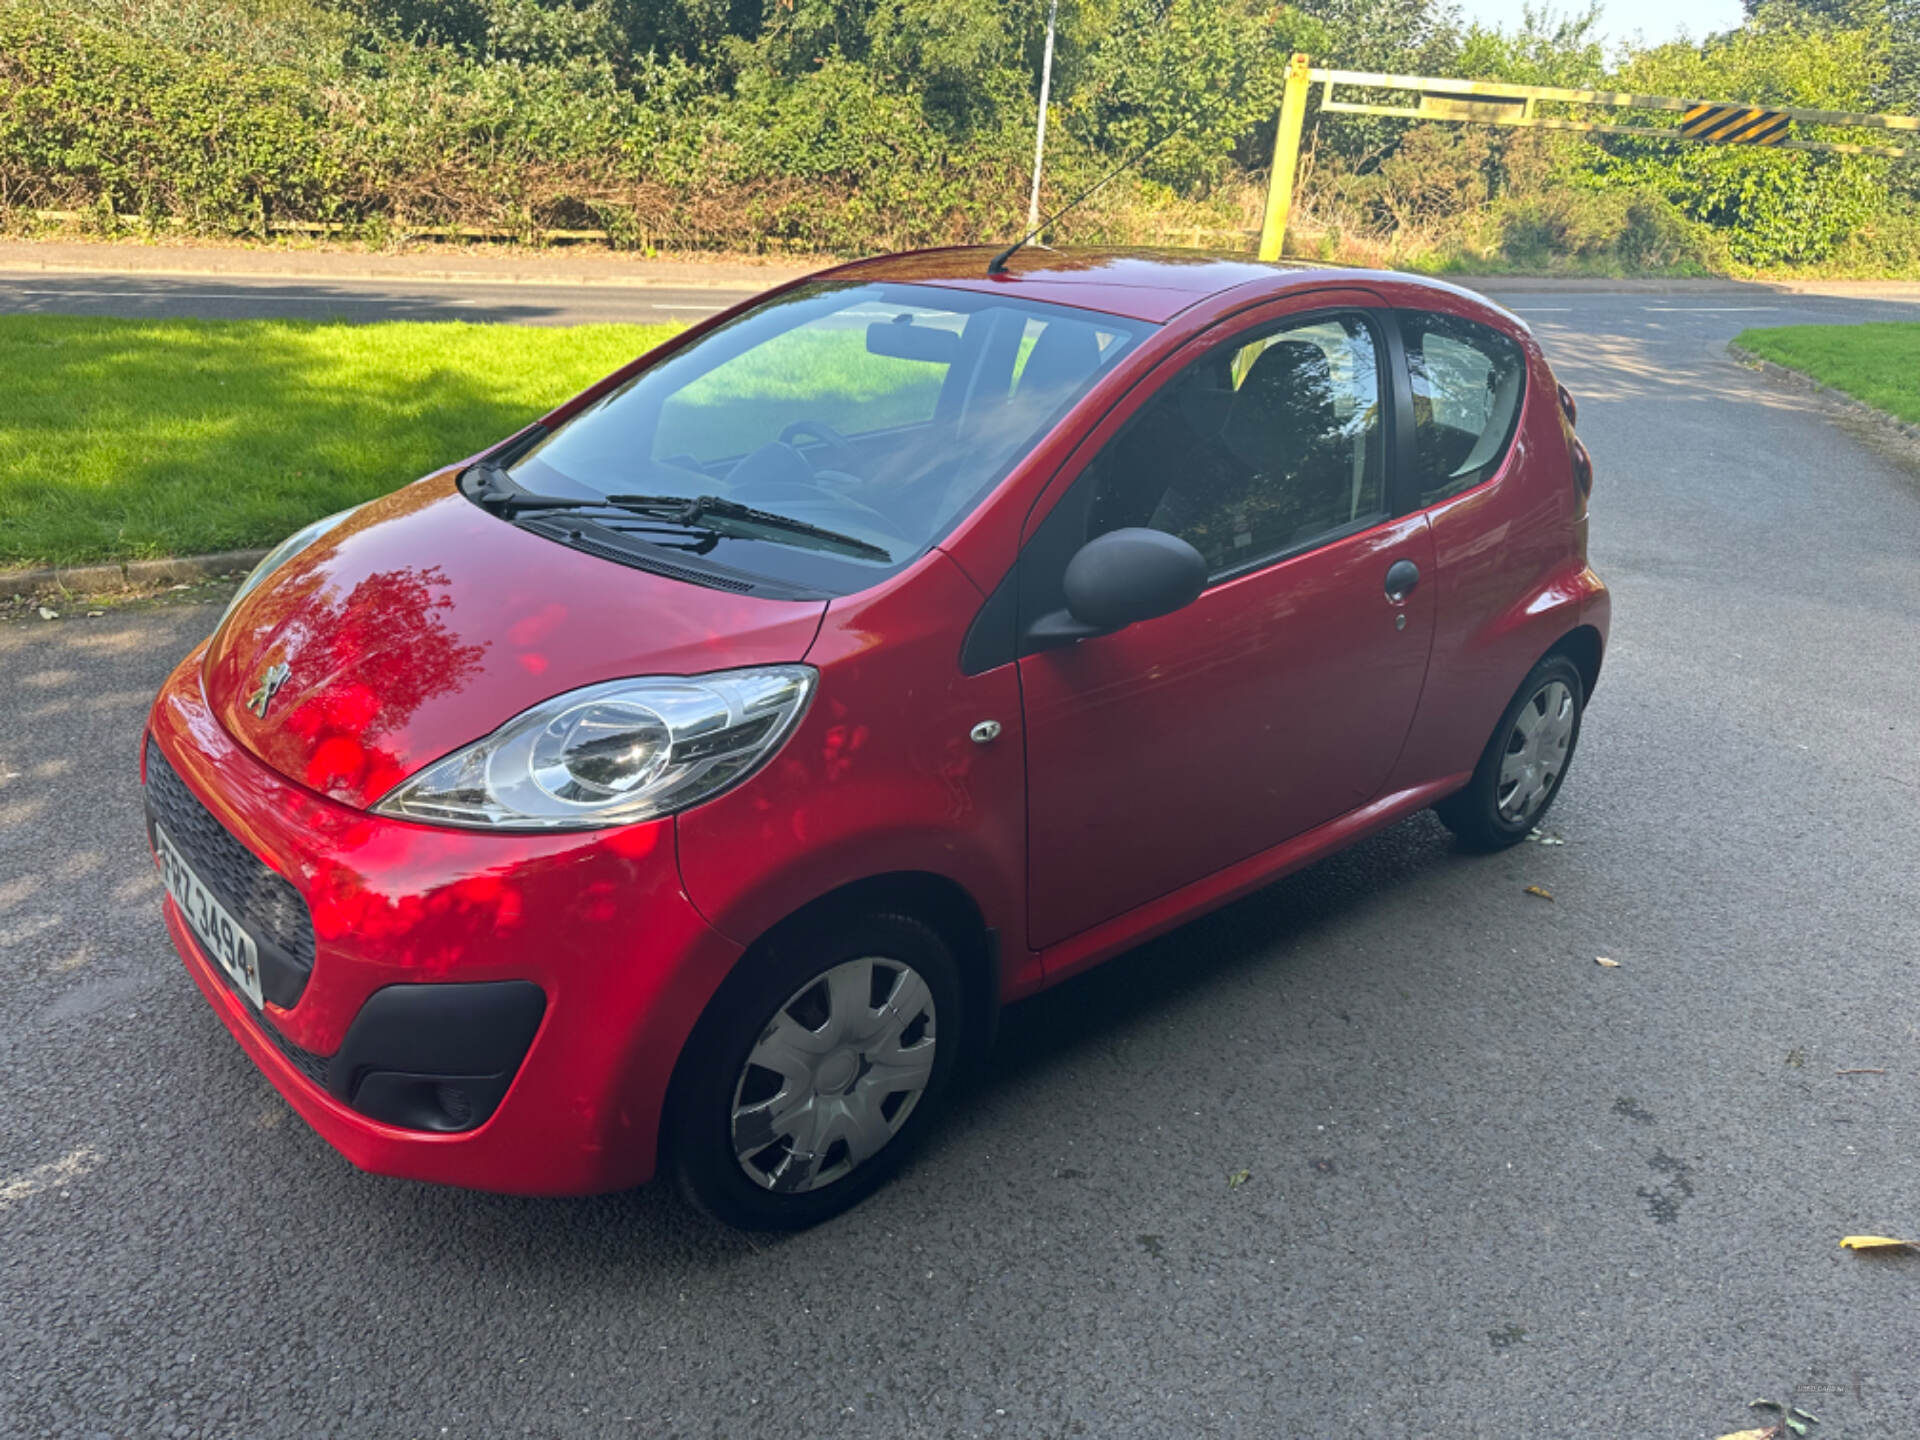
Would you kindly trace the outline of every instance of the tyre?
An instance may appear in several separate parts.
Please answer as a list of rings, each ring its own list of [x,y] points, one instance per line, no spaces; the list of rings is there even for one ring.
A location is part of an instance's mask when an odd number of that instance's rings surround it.
[[[1548,655],[1529,673],[1501,718],[1467,786],[1434,807],[1439,817],[1467,847],[1485,851],[1501,850],[1521,840],[1541,821],[1557,795],[1578,742],[1584,701],[1584,685],[1578,669],[1565,655]]]
[[[960,971],[951,949],[934,930],[909,916],[873,914],[841,918],[772,945],[754,956],[724,985],[697,1026],[669,1097],[666,1134],[669,1162],[685,1195],[716,1219],[744,1229],[800,1230],[856,1205],[895,1173],[918,1136],[928,1128],[958,1061],[965,1018]]]

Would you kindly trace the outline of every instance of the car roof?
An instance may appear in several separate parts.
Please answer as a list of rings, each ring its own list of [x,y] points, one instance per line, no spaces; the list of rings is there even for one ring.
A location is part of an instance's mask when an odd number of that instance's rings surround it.
[[[1182,249],[1043,248],[1028,244],[1009,258],[1002,274],[990,275],[986,267],[998,250],[988,246],[949,247],[881,256],[832,269],[821,278],[932,285],[988,293],[1014,292],[1030,299],[1066,304],[1160,324],[1196,304],[1231,290],[1249,289],[1250,298],[1329,283],[1364,284],[1373,281],[1418,286],[1457,295],[1472,293],[1420,276],[1293,261],[1265,262],[1241,255]],[[1485,297],[1471,296],[1484,306]]]

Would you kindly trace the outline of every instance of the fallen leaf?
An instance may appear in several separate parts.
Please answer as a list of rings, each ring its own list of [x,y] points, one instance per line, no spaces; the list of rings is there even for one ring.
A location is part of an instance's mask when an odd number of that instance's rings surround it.
[[[1905,1250],[1920,1253],[1920,1246],[1913,1242],[1897,1238],[1869,1235],[1852,1235],[1843,1238],[1840,1242],[1841,1247],[1861,1251]]]
[[[1606,956],[1596,957],[1596,964],[1606,968],[1618,968],[1621,963]]]
[[[49,621],[59,618],[59,612],[45,605],[38,607],[38,614],[40,619]]]
[[[1812,1424],[1821,1424],[1820,1418],[1801,1407],[1796,1405],[1790,1407],[1793,1414]]]
[[[1717,1437],[1717,1440],[1772,1440],[1777,1434],[1777,1427],[1768,1427],[1730,1432]]]
[[[1808,1425],[1790,1415],[1784,1415],[1783,1419],[1786,1426],[1797,1436],[1806,1436],[1809,1429]]]
[[[1229,1189],[1237,1188],[1250,1180],[1251,1170],[1243,1169],[1231,1173],[1227,1178],[1227,1184]]]
[[[1552,894],[1540,886],[1530,885],[1524,889],[1526,894],[1549,901],[1554,900]]]

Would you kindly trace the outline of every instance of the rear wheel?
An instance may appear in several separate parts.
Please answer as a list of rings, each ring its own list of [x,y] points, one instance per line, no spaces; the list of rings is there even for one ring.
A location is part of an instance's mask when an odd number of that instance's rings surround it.
[[[761,953],[724,986],[693,1035],[670,1102],[668,1133],[673,1168],[688,1197],[718,1220],[744,1228],[799,1229],[820,1222],[862,1200],[897,1170],[909,1146],[928,1125],[955,1067],[963,1021],[961,976],[951,950],[933,930],[906,915],[865,915],[822,926]]]
[[[1440,819],[1469,847],[1487,851],[1505,848],[1523,839],[1544,816],[1557,795],[1577,745],[1584,702],[1584,688],[1578,668],[1566,656],[1555,654],[1544,658],[1526,678],[1500,720],[1467,787],[1434,807]]]

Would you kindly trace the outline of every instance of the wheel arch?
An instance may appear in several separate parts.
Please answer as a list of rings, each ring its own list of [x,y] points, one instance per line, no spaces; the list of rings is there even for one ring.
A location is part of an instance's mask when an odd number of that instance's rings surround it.
[[[999,938],[972,894],[952,878],[929,871],[905,870],[872,875],[845,883],[810,900],[764,930],[746,948],[707,1004],[709,1009],[724,1002],[734,977],[746,973],[760,958],[806,930],[855,914],[901,914],[927,925],[952,947],[961,972],[967,1014],[979,1020],[965,1026],[961,1073],[975,1070],[990,1051],[999,1020],[1001,984]],[[683,1041],[666,1094],[668,1104],[707,1015],[703,1012]]]
[[[969,1046],[983,1053],[997,1021],[1000,986],[999,939],[974,897],[953,878],[928,871],[905,870],[879,874],[848,882],[808,902],[772,926],[750,945],[741,963],[748,963],[759,950],[777,945],[790,935],[852,913],[901,913],[918,920],[935,930],[954,950],[966,984],[966,1003],[971,1013],[982,1017],[982,1024],[968,1026]]]
[[[1604,649],[1604,645],[1599,628],[1589,623],[1583,623],[1560,638],[1541,658],[1557,654],[1566,656],[1580,672],[1585,699],[1590,700],[1600,676]]]

